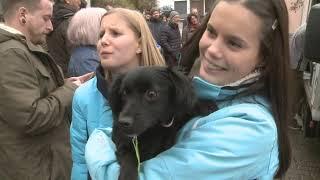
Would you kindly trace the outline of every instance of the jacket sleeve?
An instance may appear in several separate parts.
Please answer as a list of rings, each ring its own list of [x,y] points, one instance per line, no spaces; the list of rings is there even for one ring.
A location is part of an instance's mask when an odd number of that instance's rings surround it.
[[[277,137],[275,124],[268,121],[253,121],[244,114],[236,117],[222,117],[224,118],[215,117],[214,113],[209,116],[193,120],[186,125],[189,129],[184,127],[176,145],[154,158],[143,163],[139,175],[141,180],[149,179],[156,180],[165,180],[163,179],[178,180],[182,179],[186,180],[199,179],[203,180],[220,179],[272,179],[277,169],[277,165],[270,164],[270,157],[273,156],[277,157]],[[100,180],[104,179],[111,180],[116,180],[119,174],[119,166],[116,160],[114,149],[114,145],[110,138],[110,133],[105,130],[96,130],[89,139],[86,148],[86,159],[91,176],[95,179]],[[262,113],[263,117],[267,117]]]
[[[77,87],[70,83],[66,83],[62,86],[57,88],[51,92],[45,97],[41,97],[40,82],[41,81],[37,76],[37,70],[32,63],[27,59],[31,56],[26,55],[23,50],[13,49],[9,49],[1,55],[0,65],[1,69],[0,74],[0,90],[1,94],[0,99],[0,111],[2,118],[10,127],[27,134],[34,135],[38,135],[46,132],[60,125],[65,118],[65,114],[70,112],[71,107],[71,103],[74,91]],[[51,79],[44,79],[49,81]]]
[[[183,29],[182,34],[182,43],[183,45],[187,42],[188,38],[188,30],[187,26]]]
[[[88,139],[88,136],[87,123],[84,116],[83,117],[83,112],[81,108],[80,107],[80,103],[82,103],[78,101],[81,99],[81,94],[76,93],[79,91],[76,91],[73,99],[72,110],[72,121],[70,129],[70,140],[71,144],[72,156],[73,163],[71,177],[72,180],[88,180],[88,173],[87,167],[84,156],[85,146],[86,143]]]

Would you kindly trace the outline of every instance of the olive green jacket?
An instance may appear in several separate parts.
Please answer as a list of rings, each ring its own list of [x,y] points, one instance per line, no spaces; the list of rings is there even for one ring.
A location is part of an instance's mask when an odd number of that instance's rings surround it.
[[[5,29],[0,25],[0,180],[59,180],[70,179],[71,163],[72,165],[69,138],[70,115],[72,99],[76,86],[70,83],[64,83],[63,76],[57,65],[54,64],[51,58],[42,48],[31,43],[21,34]]]

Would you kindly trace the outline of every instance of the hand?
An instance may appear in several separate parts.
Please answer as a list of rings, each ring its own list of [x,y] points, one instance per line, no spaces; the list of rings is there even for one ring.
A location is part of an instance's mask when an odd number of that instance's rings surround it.
[[[91,79],[94,74],[94,72],[90,72],[90,73],[85,74],[81,76],[75,77],[71,77],[66,79],[66,81],[70,82],[78,86],[78,87],[90,79]]]
[[[89,80],[94,76],[94,72],[89,72],[91,73],[88,73],[78,77],[80,79],[81,83],[84,83]]]

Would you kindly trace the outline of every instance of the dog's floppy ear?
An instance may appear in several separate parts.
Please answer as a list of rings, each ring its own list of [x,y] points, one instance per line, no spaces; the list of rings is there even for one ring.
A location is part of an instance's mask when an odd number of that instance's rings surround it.
[[[116,76],[111,84],[110,88],[109,89],[108,97],[109,103],[113,113],[113,115],[116,115],[118,117],[121,110],[122,105],[122,101],[120,89],[121,88],[122,80],[123,79],[125,75],[123,74]]]
[[[191,80],[186,76],[180,72],[178,72],[178,71],[168,67],[167,69],[169,76],[169,77],[172,82],[175,89],[175,98],[174,96],[175,107],[177,110],[177,112],[181,112],[182,113],[187,112],[192,110],[197,100],[197,98],[192,85]]]

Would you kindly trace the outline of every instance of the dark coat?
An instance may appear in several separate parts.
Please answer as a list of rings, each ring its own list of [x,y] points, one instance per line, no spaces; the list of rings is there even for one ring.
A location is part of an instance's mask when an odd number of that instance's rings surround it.
[[[159,20],[157,19],[152,18],[150,19],[152,20],[148,21],[148,25],[151,32],[153,36],[153,37],[158,45],[160,45],[161,41],[161,30],[164,25],[160,19]]]
[[[161,35],[161,46],[163,50],[163,54],[167,64],[170,66],[174,66],[177,65],[179,58],[181,46],[181,37],[178,25],[170,22],[170,23],[162,28]]]
[[[72,16],[76,13],[76,9],[66,4],[62,3],[57,3],[54,5],[52,22],[53,26],[53,31],[48,35],[47,39],[47,43],[48,49],[50,54],[58,65],[62,68],[64,75],[67,76],[67,70],[70,57],[72,48],[72,46],[67,37],[67,32],[68,26]]]
[[[62,72],[47,53],[39,46],[35,46],[22,35],[12,33],[0,28],[0,133],[0,179],[7,180],[65,180],[70,179],[71,165],[72,165],[69,135],[71,105],[72,99],[76,86],[70,83],[64,83]]]

